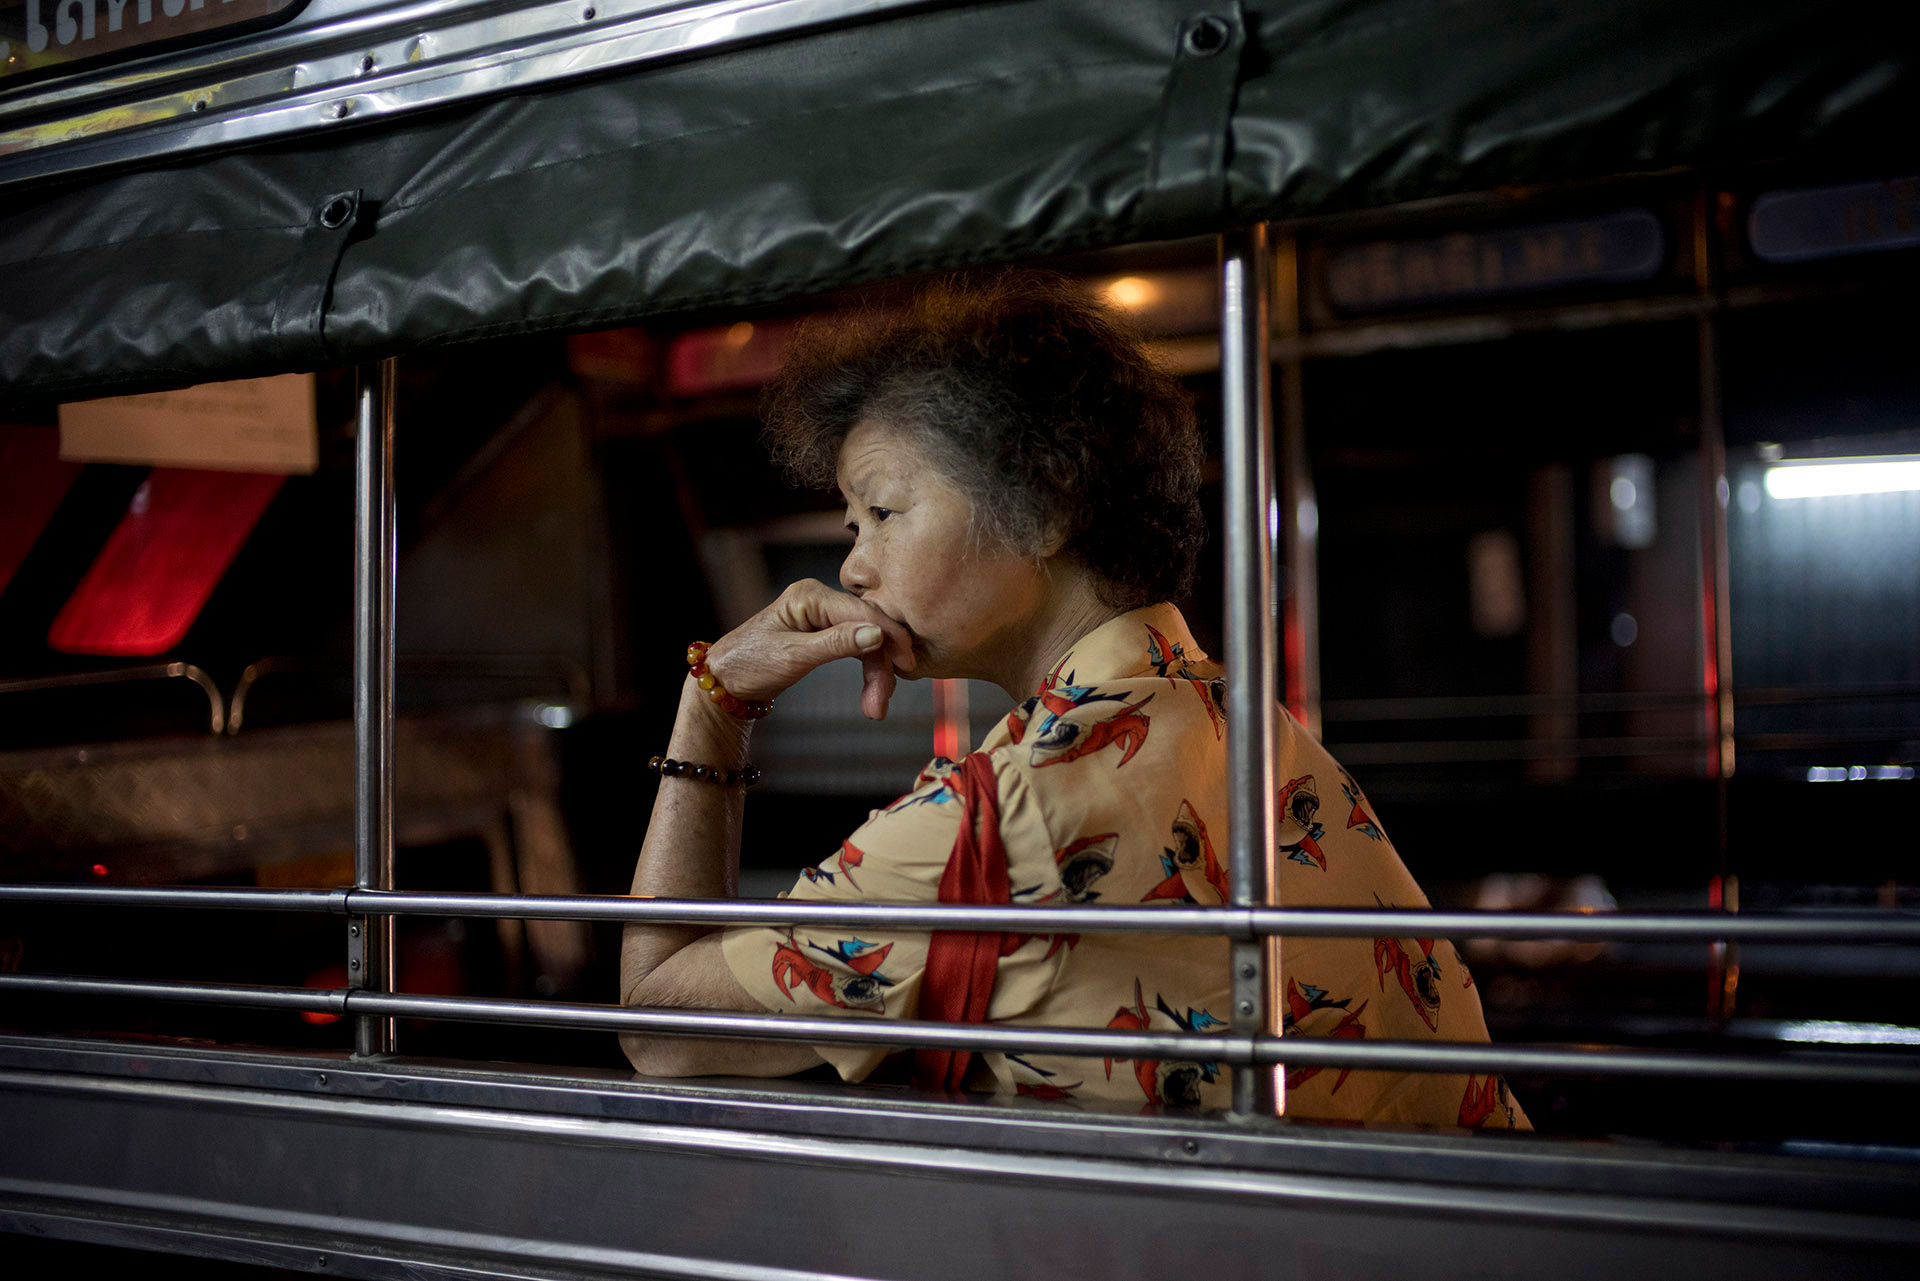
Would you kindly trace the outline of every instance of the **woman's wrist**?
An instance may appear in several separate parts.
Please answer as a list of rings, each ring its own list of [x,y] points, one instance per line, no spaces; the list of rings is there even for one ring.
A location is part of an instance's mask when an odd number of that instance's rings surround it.
[[[753,723],[730,715],[712,702],[693,677],[689,676],[682,681],[681,696],[674,728],[666,755],[723,769],[734,769],[746,765]]]

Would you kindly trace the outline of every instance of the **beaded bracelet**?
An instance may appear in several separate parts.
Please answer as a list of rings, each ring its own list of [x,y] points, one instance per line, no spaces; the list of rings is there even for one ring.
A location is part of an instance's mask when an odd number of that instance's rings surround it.
[[[655,755],[649,759],[647,768],[663,777],[676,777],[705,782],[709,782],[728,787],[751,787],[761,779],[763,773],[750,763],[738,769],[726,770]]]
[[[753,720],[763,718],[772,711],[772,701],[752,701],[740,699],[726,690],[715,674],[708,669],[705,658],[710,648],[710,643],[698,641],[689,644],[686,654],[691,674],[700,688],[708,693],[709,699],[723,711],[737,718]]]

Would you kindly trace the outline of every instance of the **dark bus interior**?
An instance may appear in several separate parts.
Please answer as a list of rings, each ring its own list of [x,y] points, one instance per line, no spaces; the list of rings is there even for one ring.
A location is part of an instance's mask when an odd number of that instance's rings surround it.
[[[1313,575],[1280,586],[1310,606],[1316,689],[1287,695],[1367,788],[1396,845],[1437,906],[1594,910],[1915,908],[1920,748],[1920,490],[1777,499],[1766,486],[1776,463],[1920,456],[1920,390],[1912,301],[1920,273],[1915,186],[1879,174],[1761,171],[1526,189],[1285,226],[1275,316],[1276,420],[1298,443],[1310,500],[1292,513]],[[845,307],[890,305],[911,280],[754,311],[690,315],[643,327],[424,350],[399,361],[398,889],[624,894],[653,793],[643,762],[667,739],[686,642],[722,633],[796,576],[834,578],[844,538],[833,496],[790,490],[757,448],[756,398],[795,322]],[[12,882],[321,886],[352,885],[352,371],[316,375],[319,467],[280,481],[229,550],[248,478],[231,473],[172,488],[163,468],[60,461],[57,407],[17,410],[0,429],[0,854]],[[1776,945],[1463,941],[1496,1041],[1776,1049],[1815,1044],[1920,1044],[1920,956],[1891,944]],[[949,744],[976,739],[1004,709],[994,688],[905,685],[884,727],[859,722],[849,674],[824,671],[792,694],[755,742],[767,778],[749,804],[741,892],[772,897]],[[0,904],[0,970],[336,988],[347,984],[338,923],[325,917],[104,911]],[[1551,1077],[1513,1082],[1542,1134],[1708,1141],[1920,1142],[1920,1113],[1885,1089],[1782,1101],[1775,1086]],[[617,925],[412,918],[399,922],[401,991],[614,1001]],[[1130,313],[1218,431],[1214,241],[1139,246],[1047,261]],[[10,995],[0,1006],[8,1028],[331,1051],[352,1046],[351,1026],[327,1015]],[[625,1070],[613,1036],[582,1031],[406,1020],[397,1041],[409,1056]],[[1858,181],[1887,222],[1805,260],[1762,260],[1749,221],[1765,192]],[[1222,576],[1215,547],[1185,608],[1204,644],[1219,642]],[[148,619],[163,596],[188,613],[185,629],[156,645]],[[1728,617],[1712,620],[1716,546],[1727,578]],[[1715,680],[1731,691],[1730,743],[1721,737]]]

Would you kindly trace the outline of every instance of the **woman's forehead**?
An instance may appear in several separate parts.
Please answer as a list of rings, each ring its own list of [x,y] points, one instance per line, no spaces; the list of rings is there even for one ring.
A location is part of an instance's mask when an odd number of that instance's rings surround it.
[[[908,480],[925,472],[927,461],[908,433],[881,419],[864,418],[852,429],[841,443],[837,467],[838,483],[843,491],[866,487],[882,479]]]

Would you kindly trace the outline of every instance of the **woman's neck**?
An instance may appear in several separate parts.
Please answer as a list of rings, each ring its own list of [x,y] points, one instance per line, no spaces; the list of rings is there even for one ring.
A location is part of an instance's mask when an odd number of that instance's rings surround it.
[[[1103,602],[1095,589],[1093,575],[1075,564],[1063,569],[1056,564],[1051,570],[1058,578],[1056,589],[1048,594],[1045,606],[1034,619],[1018,660],[995,681],[1016,705],[1031,697],[1067,652],[1086,635],[1126,611]]]

